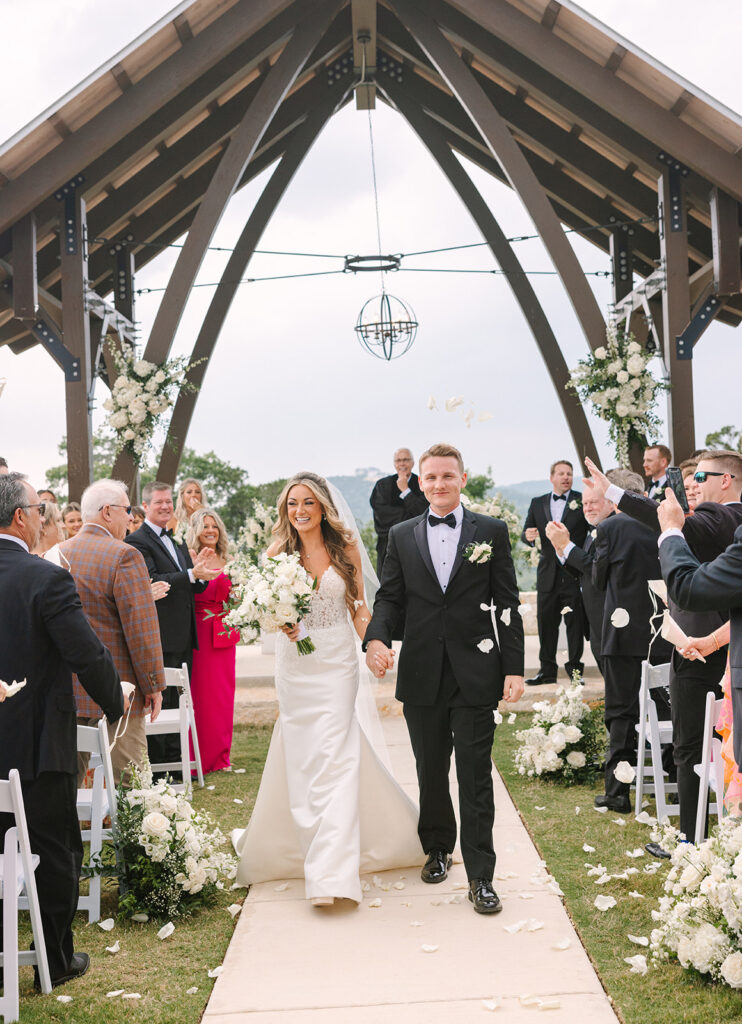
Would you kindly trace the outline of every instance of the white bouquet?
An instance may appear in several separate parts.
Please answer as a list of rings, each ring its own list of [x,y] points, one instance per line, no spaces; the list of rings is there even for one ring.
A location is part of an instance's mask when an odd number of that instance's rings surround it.
[[[269,547],[273,527],[278,517],[276,506],[265,506],[260,502],[256,501],[244,524],[239,533],[236,547],[239,556],[243,557],[253,564],[258,566],[262,553]]]
[[[260,631],[275,632],[283,625],[296,625],[308,613],[316,583],[303,567],[298,553],[282,553],[266,560],[265,566],[255,566],[244,556],[234,560],[224,570],[233,583],[223,620],[225,626],[239,629],[244,643],[253,643],[259,638]],[[316,649],[306,632],[297,641],[298,654],[311,654]]]
[[[188,913],[196,907],[211,902],[215,896],[221,879],[233,879],[236,873],[236,859],[221,849],[228,841],[206,812],[196,812],[184,795],[176,794],[165,780],[154,783],[149,767],[141,771],[133,768],[132,789],[120,788],[118,792],[118,817],[114,838],[118,853],[117,862],[123,896],[120,900],[120,912],[127,915],[144,912],[154,916],[170,918]]]
[[[695,970],[735,989],[742,989],[742,819],[729,817],[713,830],[711,837],[699,845],[683,842],[677,829],[667,825],[656,827],[652,837],[671,853],[671,867],[664,885],[666,895],[659,899],[659,909],[651,912],[657,927],[651,932],[650,947],[655,960],[664,961],[677,958],[683,968]]]
[[[516,734],[519,744],[514,758],[519,774],[533,777],[547,774],[564,781],[591,778],[600,762],[604,732],[601,707],[593,708],[583,701],[583,683],[576,672],[571,685],[557,688],[555,702],[541,701],[533,705],[534,714],[531,727]]]

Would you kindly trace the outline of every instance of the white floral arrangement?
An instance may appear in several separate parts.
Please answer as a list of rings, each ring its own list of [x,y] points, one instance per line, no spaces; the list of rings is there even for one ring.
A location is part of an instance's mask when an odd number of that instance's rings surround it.
[[[262,554],[269,547],[271,540],[273,527],[278,519],[278,512],[276,506],[265,506],[260,502],[256,501],[244,524],[239,533],[236,546],[238,555],[244,557],[254,565],[259,565]]]
[[[111,355],[118,373],[109,397],[102,405],[108,413],[107,424],[115,434],[116,452],[126,450],[139,466],[151,444],[154,432],[164,414],[170,410],[179,391],[192,391],[197,390],[184,379],[189,368],[196,365],[181,357],[169,360],[160,365],[138,358],[133,347],[125,346],[121,351],[110,344]]]
[[[156,917],[172,918],[189,914],[197,907],[211,902],[225,879],[234,879],[236,872],[236,859],[223,849],[228,841],[206,812],[195,810],[185,796],[176,793],[165,779],[154,783],[149,767],[143,770],[132,769],[132,789],[120,788],[118,794],[118,817],[114,836],[122,895],[119,907],[121,914],[143,913]]]
[[[630,468],[630,449],[635,442],[643,445],[656,438],[661,423],[655,411],[658,393],[669,388],[668,382],[657,380],[647,367],[654,355],[642,348],[631,333],[627,334],[615,325],[609,325],[606,334],[606,345],[598,348],[585,359],[579,361],[566,387],[575,391],[581,400],[592,405],[596,415],[609,423],[609,432],[620,466]]]
[[[259,639],[260,631],[277,632],[281,626],[299,624],[310,609],[312,591],[316,588],[316,582],[303,567],[298,553],[281,553],[266,560],[264,566],[256,566],[243,555],[226,565],[224,570],[232,582],[229,599],[223,604],[226,612],[223,618],[224,627],[239,629],[243,643],[250,644]],[[304,633],[297,642],[298,654],[311,654],[315,649],[310,637]]]
[[[659,909],[651,911],[656,925],[651,934],[649,947],[656,962],[677,959],[683,968],[696,971],[735,989],[742,989],[742,818],[728,818],[712,830],[712,835],[698,846],[682,841],[678,830],[666,824],[653,830],[653,838],[671,853],[671,866],[664,885],[666,895],[659,898]]]
[[[515,506],[499,493],[487,497],[480,501],[474,501],[463,492],[461,498],[462,504],[472,512],[496,518],[504,522],[507,527],[509,536],[513,561],[516,562],[523,557],[524,552],[520,542],[521,530],[521,518]],[[527,555],[531,555],[529,550]]]
[[[555,702],[541,701],[534,704],[532,723],[528,729],[518,731],[516,735],[519,744],[514,756],[515,765],[521,775],[532,777],[548,776],[566,782],[590,780],[599,766],[604,742],[604,730],[601,707],[592,707],[583,700],[584,689],[580,676],[576,672],[571,683],[557,689]]]

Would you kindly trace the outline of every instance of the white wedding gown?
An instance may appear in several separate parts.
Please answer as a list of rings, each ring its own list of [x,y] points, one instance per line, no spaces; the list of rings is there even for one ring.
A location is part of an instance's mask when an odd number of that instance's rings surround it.
[[[277,636],[275,681],[280,712],[273,734],[255,806],[247,829],[232,835],[239,861],[237,880],[245,885],[279,879],[304,877],[306,897],[343,897],[361,902],[360,873],[422,864],[424,857],[417,834],[418,811],[383,764],[360,725],[355,708],[360,678],[358,645],[345,602],[345,583],[331,566],[324,572],[304,623],[317,651],[300,657],[295,644],[282,633]]]

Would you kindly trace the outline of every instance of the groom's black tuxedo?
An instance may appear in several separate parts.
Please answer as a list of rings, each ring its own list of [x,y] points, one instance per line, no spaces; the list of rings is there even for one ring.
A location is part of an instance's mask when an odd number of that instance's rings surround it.
[[[445,593],[436,574],[427,541],[427,514],[392,528],[380,586],[363,646],[376,639],[390,647],[395,624],[404,613],[405,629],[398,670],[397,698],[402,701],[416,760],[420,792],[419,836],[426,853],[439,848],[451,853],[456,840],[456,823],[449,792],[448,779],[451,752],[455,749],[460,799],[462,852],[469,879],[493,877],[495,858],[491,840],[494,815],[491,774],[491,751],[494,729],[494,708],[502,696],[504,675],[523,675],[524,647],[522,620],[518,612],[519,599],[507,528],[501,521],[463,510],[460,537]],[[462,555],[470,543],[490,543],[493,557],[485,564],[473,564]],[[496,635],[489,606],[494,606],[497,628]],[[481,641],[490,641],[490,650],[478,648]]]

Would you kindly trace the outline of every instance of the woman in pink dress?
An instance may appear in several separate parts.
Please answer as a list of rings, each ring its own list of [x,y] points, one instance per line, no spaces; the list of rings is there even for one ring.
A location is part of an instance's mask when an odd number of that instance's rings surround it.
[[[239,638],[238,631],[226,631],[222,621],[223,603],[228,596],[231,584],[227,576],[221,572],[202,592],[195,595],[197,630],[199,647],[193,654],[191,685],[198,739],[204,773],[229,769],[233,727],[236,660],[235,648]],[[228,538],[223,522],[213,510],[203,508],[193,512],[185,539],[194,557],[204,546],[213,549],[222,568],[227,562]]]

